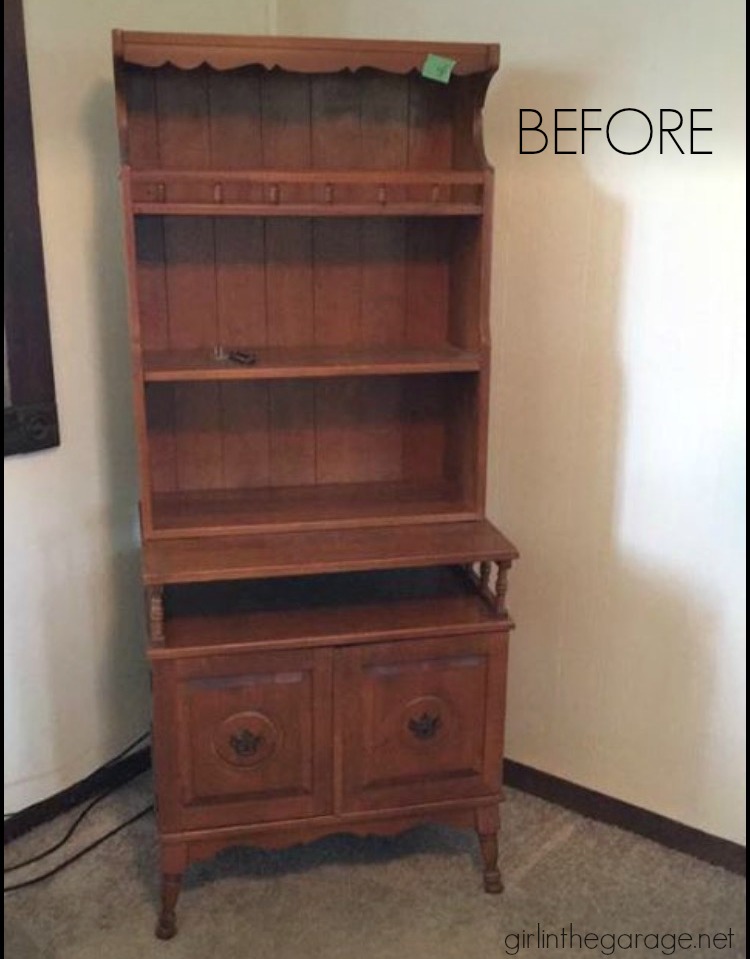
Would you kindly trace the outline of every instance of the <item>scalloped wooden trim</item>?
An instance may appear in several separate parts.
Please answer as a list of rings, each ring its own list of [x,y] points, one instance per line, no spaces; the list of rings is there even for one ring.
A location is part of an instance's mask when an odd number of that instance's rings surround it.
[[[153,69],[169,65],[189,71],[206,65],[220,71],[255,65],[268,70],[281,69],[293,72],[315,73],[349,71],[371,68],[401,74],[420,70],[428,52],[455,59],[454,75],[464,76],[478,73],[495,72],[499,62],[499,46],[492,44],[413,43],[397,41],[360,41],[207,35],[146,33],[115,30],[113,34],[113,50],[116,60]]]

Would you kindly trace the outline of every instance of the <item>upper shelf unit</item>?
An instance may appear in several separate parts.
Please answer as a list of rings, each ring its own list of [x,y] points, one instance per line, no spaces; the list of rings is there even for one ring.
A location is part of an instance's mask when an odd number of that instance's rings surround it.
[[[276,535],[284,531],[434,525],[476,521],[483,513],[489,359],[488,294],[492,172],[482,148],[481,121],[485,92],[499,60],[497,46],[237,38],[115,32],[114,41],[133,349],[141,471],[141,520],[145,540]],[[455,61],[447,83],[422,74],[429,53]]]
[[[114,32],[121,159],[131,208],[135,214],[238,214],[272,216],[442,215],[475,216],[482,214],[491,171],[482,145],[481,116],[487,86],[499,63],[496,45],[348,42]],[[420,72],[429,53],[455,60],[448,84],[428,79]]]

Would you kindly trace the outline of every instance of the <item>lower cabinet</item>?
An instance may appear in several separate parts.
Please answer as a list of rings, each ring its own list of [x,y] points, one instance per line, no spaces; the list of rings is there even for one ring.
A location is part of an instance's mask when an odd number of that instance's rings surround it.
[[[282,651],[190,656],[154,663],[154,743],[160,830],[168,833],[380,811],[498,794],[502,746],[508,633],[495,633]]]
[[[509,630],[514,627],[503,605],[505,579],[499,565],[494,594],[488,562],[476,569],[458,566],[339,573],[322,576],[179,584],[149,593],[154,714],[153,743],[161,880],[161,906],[156,934],[163,939],[174,935],[181,878],[190,865],[240,843],[279,849],[334,833],[395,834],[427,821],[475,831],[478,839],[484,889],[491,894],[503,890],[497,857]]]

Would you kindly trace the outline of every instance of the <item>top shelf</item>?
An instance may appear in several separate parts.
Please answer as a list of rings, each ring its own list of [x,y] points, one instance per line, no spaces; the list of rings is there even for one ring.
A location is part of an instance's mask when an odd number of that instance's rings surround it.
[[[485,170],[267,170],[211,170],[133,169],[124,166],[123,176],[134,214],[165,215],[357,216],[476,216],[482,213],[485,188],[490,172]]]
[[[287,71],[310,73],[348,71],[370,68],[401,74],[420,70],[428,53],[454,59],[453,76],[495,72],[499,61],[499,47],[495,44],[360,40],[211,35],[145,32],[114,30],[113,35],[114,55],[118,61],[144,67],[157,68],[168,64],[183,70],[195,69],[205,64],[217,70],[234,69],[245,66],[259,66],[268,70],[279,68]]]

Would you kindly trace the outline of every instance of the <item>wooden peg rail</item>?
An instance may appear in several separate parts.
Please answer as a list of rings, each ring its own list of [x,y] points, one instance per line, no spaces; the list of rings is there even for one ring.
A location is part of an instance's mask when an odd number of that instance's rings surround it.
[[[124,175],[129,183],[133,213],[240,215],[244,214],[289,215],[479,215],[488,177],[487,171],[440,170],[419,172],[406,170],[372,171],[303,170],[294,172],[265,170],[219,171],[146,170],[125,168]]]

